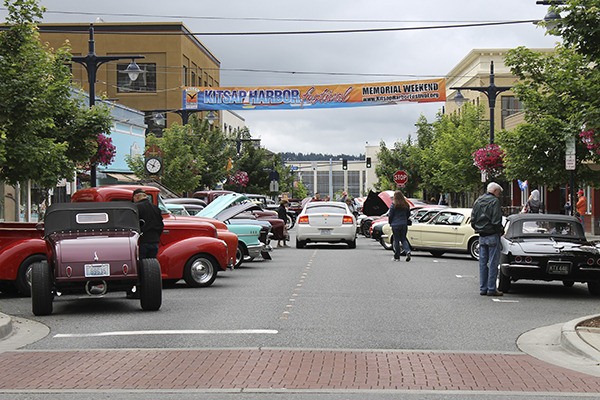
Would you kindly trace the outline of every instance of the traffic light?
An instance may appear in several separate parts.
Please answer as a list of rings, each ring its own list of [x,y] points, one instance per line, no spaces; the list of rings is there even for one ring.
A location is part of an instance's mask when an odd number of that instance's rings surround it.
[[[342,168],[343,170],[347,170],[348,168],[348,160],[346,159],[342,159]]]
[[[367,157],[366,160],[366,168],[371,168],[371,157]]]

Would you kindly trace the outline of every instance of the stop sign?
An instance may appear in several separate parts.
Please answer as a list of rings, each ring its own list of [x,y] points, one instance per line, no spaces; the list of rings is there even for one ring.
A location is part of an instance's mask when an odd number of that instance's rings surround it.
[[[402,170],[399,170],[394,173],[393,179],[395,183],[399,186],[404,186],[408,181],[408,175],[406,171]]]

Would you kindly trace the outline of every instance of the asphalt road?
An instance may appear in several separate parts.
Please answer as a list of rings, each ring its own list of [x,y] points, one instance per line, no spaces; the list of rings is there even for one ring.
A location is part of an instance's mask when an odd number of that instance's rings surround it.
[[[392,254],[370,239],[359,237],[356,250],[350,250],[344,246],[316,245],[300,250],[293,248],[274,249],[273,260],[247,263],[240,269],[224,272],[210,288],[191,289],[181,286],[163,291],[163,307],[157,312],[142,312],[138,301],[125,299],[123,294],[111,294],[103,298],[60,297],[55,302],[53,315],[39,318],[31,315],[30,299],[0,295],[1,309],[6,314],[38,321],[50,327],[50,334],[43,339],[27,346],[26,350],[120,349],[182,349],[246,348],[419,350],[436,351],[500,353],[518,351],[515,343],[519,335],[534,328],[563,322],[597,312],[598,299],[589,296],[586,286],[579,284],[567,289],[559,283],[518,283],[513,285],[514,293],[498,298],[480,296],[478,289],[478,263],[465,255],[447,255],[437,258],[425,253],[414,253],[411,262],[391,262]],[[407,392],[405,398],[449,398],[423,392],[420,397]],[[247,393],[244,398],[280,398],[275,394],[269,396]],[[328,394],[328,398],[365,398],[361,396]],[[377,398],[399,398],[379,392]],[[472,398],[504,398],[485,395],[481,394]],[[464,392],[456,398],[469,398]],[[186,399],[183,391],[176,398]],[[284,398],[309,398],[292,395]],[[138,398],[135,392],[126,398]],[[14,399],[36,397],[19,397],[12,393]]]

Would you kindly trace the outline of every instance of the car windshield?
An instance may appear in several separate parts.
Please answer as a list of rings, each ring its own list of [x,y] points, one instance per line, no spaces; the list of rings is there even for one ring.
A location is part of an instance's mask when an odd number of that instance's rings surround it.
[[[577,237],[579,236],[579,231],[577,226],[578,222],[564,221],[557,221],[540,220],[536,221],[523,221],[520,232],[515,232],[527,235],[543,235],[554,236]]]
[[[307,207],[306,212],[306,214],[344,214],[347,212],[346,211],[345,207],[336,206],[332,205],[316,205],[311,207]]]

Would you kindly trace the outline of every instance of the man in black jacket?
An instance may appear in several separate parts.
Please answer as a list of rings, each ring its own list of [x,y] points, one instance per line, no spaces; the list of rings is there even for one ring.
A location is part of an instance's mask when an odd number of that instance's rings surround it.
[[[136,189],[133,193],[133,200],[138,209],[138,213],[141,223],[141,235],[138,242],[139,246],[140,259],[151,258],[156,258],[157,254],[161,235],[164,227],[162,215],[160,209],[150,201],[148,196],[143,189]]]
[[[157,257],[160,239],[164,226],[161,210],[151,202],[148,196],[143,189],[135,189],[133,193],[133,201],[137,206],[140,223],[141,234],[138,240],[139,254],[139,259],[153,258]],[[136,291],[128,291],[126,297],[130,299],[139,299],[139,293],[135,287]]]
[[[500,237],[503,233],[502,212],[499,198],[503,190],[501,186],[494,182],[490,182],[487,187],[487,193],[479,197],[474,203],[471,215],[471,225],[474,230],[479,236],[479,259],[480,281],[480,295],[495,296],[501,296],[504,294],[496,289],[496,284],[501,248],[501,244]]]

